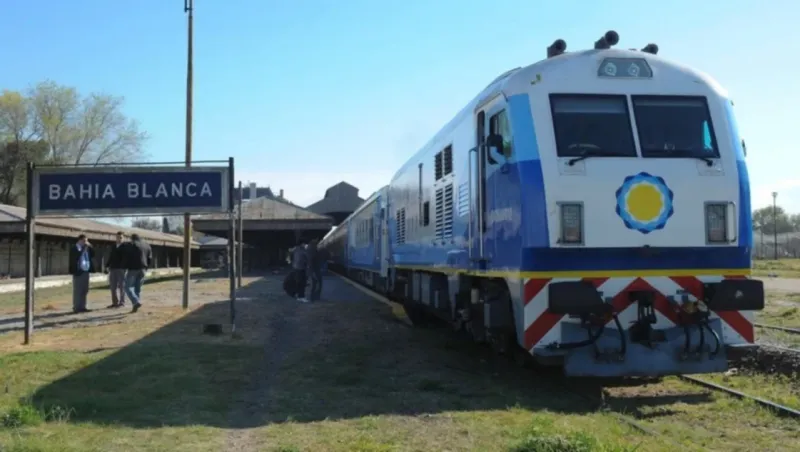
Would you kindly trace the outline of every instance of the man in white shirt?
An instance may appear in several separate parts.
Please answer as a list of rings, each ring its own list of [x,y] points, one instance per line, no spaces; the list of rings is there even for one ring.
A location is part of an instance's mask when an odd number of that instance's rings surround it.
[[[85,234],[79,234],[77,243],[70,249],[69,258],[69,271],[73,278],[73,313],[82,313],[91,311],[87,307],[87,297],[89,290],[91,273],[94,272],[94,251]]]

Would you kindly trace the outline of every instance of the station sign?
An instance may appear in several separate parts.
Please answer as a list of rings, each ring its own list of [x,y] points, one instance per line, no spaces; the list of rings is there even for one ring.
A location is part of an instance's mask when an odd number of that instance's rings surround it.
[[[43,167],[33,169],[33,215],[118,216],[142,214],[169,214],[225,212],[229,211],[230,180],[229,167],[166,167],[162,166],[146,167]]]

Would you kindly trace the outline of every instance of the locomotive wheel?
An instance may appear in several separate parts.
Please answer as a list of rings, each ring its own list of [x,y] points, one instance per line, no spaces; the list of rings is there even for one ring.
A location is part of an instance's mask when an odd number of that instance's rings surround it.
[[[500,302],[504,308],[508,310],[508,318],[512,320],[512,325],[507,327],[489,328],[486,331],[486,340],[494,353],[501,355],[511,355],[516,347],[516,333],[513,321],[514,317],[511,298],[505,285],[496,283],[485,286],[485,293],[490,297]]]

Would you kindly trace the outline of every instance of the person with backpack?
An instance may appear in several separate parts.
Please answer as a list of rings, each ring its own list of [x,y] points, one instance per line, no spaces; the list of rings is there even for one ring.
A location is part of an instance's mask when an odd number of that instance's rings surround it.
[[[91,312],[87,307],[87,298],[90,286],[90,276],[94,271],[94,251],[85,234],[80,234],[76,244],[70,248],[69,257],[69,272],[72,276],[73,292],[73,313],[80,313]]]
[[[314,238],[310,243],[308,247],[308,260],[311,283],[311,292],[310,297],[311,301],[319,300],[321,296],[322,284],[322,269],[325,258],[325,251],[318,248],[318,239]]]
[[[294,249],[292,255],[292,265],[296,283],[297,300],[303,303],[309,303],[305,296],[305,290],[307,279],[308,255],[307,250],[302,241]]]

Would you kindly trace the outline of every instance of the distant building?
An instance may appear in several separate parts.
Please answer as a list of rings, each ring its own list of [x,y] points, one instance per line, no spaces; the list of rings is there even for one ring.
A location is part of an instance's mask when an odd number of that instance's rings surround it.
[[[340,224],[343,220],[357,209],[366,200],[358,196],[359,189],[343,181],[326,189],[324,198],[306,207],[306,210],[319,214],[329,216],[333,218],[336,225]]]
[[[242,200],[261,198],[275,199],[284,201],[288,201],[284,197],[284,190],[280,188],[278,196],[276,196],[270,187],[257,187],[256,183],[250,183],[249,186],[243,186]],[[238,202],[239,196],[239,192],[236,188],[234,195],[234,200]]]

